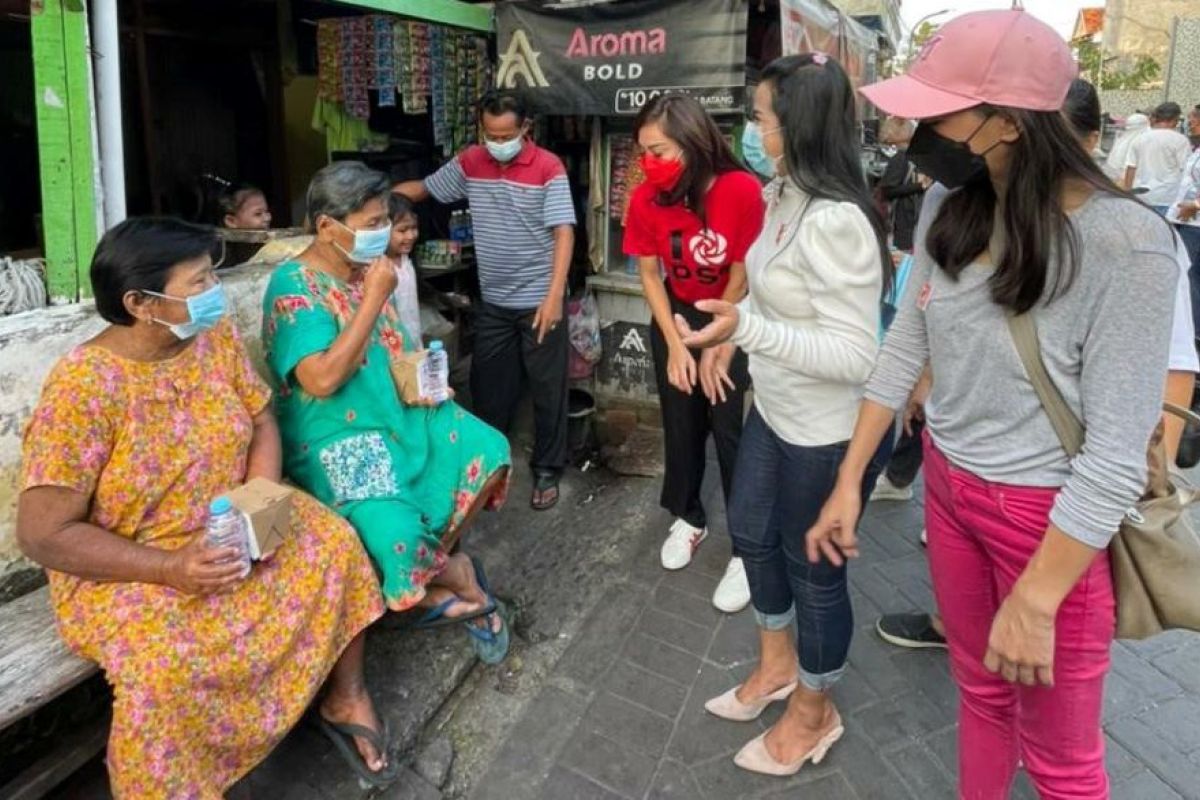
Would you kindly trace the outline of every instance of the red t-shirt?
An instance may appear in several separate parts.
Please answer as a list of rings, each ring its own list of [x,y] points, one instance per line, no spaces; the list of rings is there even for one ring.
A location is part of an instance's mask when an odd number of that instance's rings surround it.
[[[765,211],[761,185],[752,175],[743,171],[731,171],[718,176],[705,197],[704,206],[707,225],[702,225],[701,218],[683,205],[661,206],[655,202],[658,191],[646,182],[638,186],[631,199],[623,243],[624,254],[631,256],[661,258],[672,292],[681,300],[691,303],[704,299],[720,298],[727,287],[731,264],[743,261],[762,228]]]

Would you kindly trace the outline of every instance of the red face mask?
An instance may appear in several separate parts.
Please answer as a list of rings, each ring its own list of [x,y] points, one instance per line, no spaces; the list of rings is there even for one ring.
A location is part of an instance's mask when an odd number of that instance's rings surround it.
[[[676,159],[665,159],[648,152],[641,155],[640,164],[648,182],[661,191],[668,192],[672,190],[678,182],[684,169],[683,161]]]

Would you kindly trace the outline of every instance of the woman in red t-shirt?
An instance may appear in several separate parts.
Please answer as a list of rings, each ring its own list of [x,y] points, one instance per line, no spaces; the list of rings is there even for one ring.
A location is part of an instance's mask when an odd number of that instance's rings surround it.
[[[665,440],[665,471],[660,504],[676,517],[660,554],[665,569],[685,568],[708,531],[706,514],[700,496],[706,462],[705,447],[710,432],[715,440],[725,498],[728,502],[742,425],[745,391],[749,382],[746,355],[728,343],[696,351],[684,346],[673,319],[679,314],[696,330],[712,319],[693,305],[703,299],[722,299],[736,304],[746,293],[745,254],[761,230],[765,208],[758,180],[740,166],[715,123],[697,101],[684,95],[662,95],[648,102],[639,113],[634,126],[646,179],[633,193],[624,238],[624,253],[638,257],[643,288],[653,316],[651,339]],[[712,600],[718,609],[731,613],[742,609],[751,599],[741,560],[735,551]]]

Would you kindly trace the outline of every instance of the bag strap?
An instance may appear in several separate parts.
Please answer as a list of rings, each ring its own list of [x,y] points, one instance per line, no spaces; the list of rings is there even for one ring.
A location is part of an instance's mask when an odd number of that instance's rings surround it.
[[[1074,457],[1082,448],[1085,431],[1083,424],[1068,405],[1045,369],[1036,332],[1036,324],[1029,312],[1021,315],[1008,315],[1007,320],[1011,336],[1026,373],[1061,444],[1069,457]],[[1200,415],[1189,409],[1170,403],[1162,403],[1163,411],[1183,419],[1186,423],[1200,427]]]
[[[1068,405],[1046,371],[1037,337],[1036,324],[1030,312],[1018,315],[1007,315],[1007,321],[1011,336],[1026,373],[1059,440],[1068,457],[1074,457],[1082,448],[1085,430],[1083,424]]]
[[[1164,411],[1180,418],[1184,420],[1186,424],[1195,425],[1200,427],[1200,415],[1190,409],[1173,404],[1164,402],[1163,407]]]

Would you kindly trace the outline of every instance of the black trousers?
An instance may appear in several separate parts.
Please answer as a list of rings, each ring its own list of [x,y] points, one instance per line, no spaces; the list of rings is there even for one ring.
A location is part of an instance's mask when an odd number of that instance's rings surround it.
[[[731,496],[734,471],[743,424],[744,394],[749,384],[748,359],[744,352],[737,350],[731,363],[730,376],[735,385],[735,390],[726,390],[726,402],[713,406],[707,398],[698,382],[689,396],[670,385],[667,377],[668,349],[666,341],[656,322],[651,324],[651,344],[664,433],[665,469],[660,504],[673,515],[698,528],[707,526],[707,518],[701,499],[701,489],[705,471],[707,438],[712,434],[718,459],[724,496],[727,509]],[[673,313],[681,314],[695,331],[711,322],[711,315],[703,313],[673,295],[668,285],[667,291]],[[691,350],[698,366],[702,351]]]
[[[923,457],[922,434],[924,427],[924,422],[920,420],[914,420],[912,424],[913,432],[912,436],[902,431],[886,469],[886,475],[889,482],[898,487],[902,488],[911,485],[915,480],[920,469]]]
[[[531,327],[537,309],[511,310],[480,301],[476,306],[474,347],[470,380],[474,412],[484,421],[507,434],[512,424],[524,382],[528,382],[532,395],[535,418],[535,440],[530,464],[535,471],[560,472],[567,460],[569,328],[565,317],[553,331],[549,331],[541,344],[537,344],[537,331]]]

